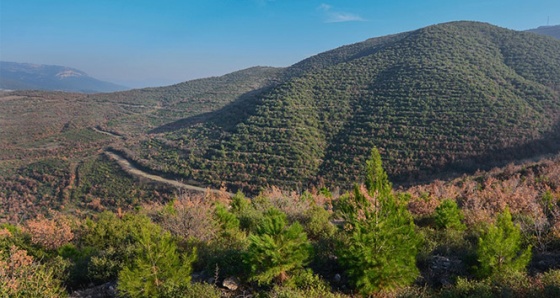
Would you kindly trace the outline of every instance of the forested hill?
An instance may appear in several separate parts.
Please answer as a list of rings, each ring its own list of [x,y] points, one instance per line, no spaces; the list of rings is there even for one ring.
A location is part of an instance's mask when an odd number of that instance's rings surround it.
[[[271,88],[243,97],[223,108],[210,114],[204,123],[182,119],[184,125],[153,130],[150,138],[122,149],[142,166],[177,175],[199,182],[252,189],[266,184],[297,188],[323,181],[344,187],[356,180],[372,147],[380,148],[390,175],[398,181],[414,181],[447,171],[464,172],[498,163],[530,157],[559,149],[558,134],[556,127],[560,110],[560,41],[526,32],[518,32],[476,22],[451,22],[391,36],[372,39],[317,55],[284,70],[284,81]]]
[[[271,67],[253,67],[221,76],[193,80],[169,86],[161,87],[138,89],[107,94],[95,94],[89,96],[91,101],[109,102],[118,104],[125,112],[126,116],[110,121],[108,129],[117,131],[123,135],[127,135],[138,132],[143,134],[151,130],[162,131],[182,127],[189,123],[205,121],[208,113],[219,110],[237,100],[242,100],[270,89],[280,81],[284,69]],[[195,121],[190,117],[197,117]]]
[[[550,36],[555,38],[560,39],[560,25],[555,25],[557,26],[542,26],[535,29],[527,30],[527,31],[536,33],[538,34]]]

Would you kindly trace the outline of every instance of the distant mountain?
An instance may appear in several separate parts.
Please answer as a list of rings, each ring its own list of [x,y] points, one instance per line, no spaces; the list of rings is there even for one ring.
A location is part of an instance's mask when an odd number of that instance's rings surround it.
[[[15,90],[40,90],[61,91],[87,93],[108,92],[121,91],[129,88],[122,86],[107,82],[98,80],[89,76],[85,73],[79,70],[62,66],[31,64],[0,61],[0,89]]]
[[[557,26],[542,26],[535,29],[526,30],[529,32],[533,32],[538,34],[550,36],[560,39],[560,25],[555,25]]]
[[[449,172],[463,173],[560,149],[560,41],[526,32],[519,32],[477,22],[454,22],[431,26],[414,31],[368,40],[313,56],[274,75],[280,80],[265,88],[251,90],[213,112],[185,117],[152,130],[148,138],[133,138],[121,149],[140,166],[201,183],[255,190],[262,186],[275,185],[293,189],[303,189],[307,183],[346,187],[361,177],[364,163],[372,147],[379,147],[389,173],[395,181],[418,181],[424,178]],[[182,100],[180,106],[187,109],[194,103],[220,96],[220,92],[208,89],[194,97],[180,95],[178,87],[196,86],[187,84],[174,87],[167,92]],[[145,113],[134,117],[149,119],[162,119]]]

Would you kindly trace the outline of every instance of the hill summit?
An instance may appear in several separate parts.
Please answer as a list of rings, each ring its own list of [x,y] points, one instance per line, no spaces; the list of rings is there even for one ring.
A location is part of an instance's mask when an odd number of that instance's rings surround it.
[[[537,33],[538,34],[550,36],[555,38],[560,39],[560,25],[557,25],[553,26],[541,26],[535,29],[526,30],[529,32]]]
[[[93,78],[84,72],[76,69],[63,66],[20,63],[0,61],[0,89],[15,90],[40,90],[61,91],[87,93],[106,92],[122,91],[128,88]]]
[[[400,182],[413,181],[453,172],[461,173],[558,150],[558,118],[560,110],[560,41],[526,32],[519,32],[477,22],[452,22],[394,35],[371,39],[316,55],[282,70],[281,79],[271,86],[242,95],[224,107],[204,115],[204,122],[197,116],[180,120],[181,126],[166,125],[152,131],[150,138],[129,143],[124,151],[143,166],[202,183],[248,189],[268,185],[277,185],[292,189],[303,188],[308,184],[320,185],[324,183],[346,187],[362,175],[361,170],[368,154],[374,146],[380,149],[391,178]]]

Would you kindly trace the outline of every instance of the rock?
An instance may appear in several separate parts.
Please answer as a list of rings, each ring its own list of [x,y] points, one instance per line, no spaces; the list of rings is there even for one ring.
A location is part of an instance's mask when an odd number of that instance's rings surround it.
[[[234,277],[228,277],[223,281],[222,286],[232,291],[234,291],[238,289],[239,285],[240,282],[238,278]]]
[[[461,260],[456,257],[451,257],[435,255],[428,259],[428,270],[424,274],[424,279],[430,284],[434,286],[441,287],[445,287],[451,285],[451,281],[453,276],[462,275],[466,273],[466,269],[464,265]]]
[[[334,275],[334,282],[339,283],[340,283],[341,279],[341,275],[337,273],[337,274]]]
[[[97,286],[92,286],[86,289],[75,291],[69,296],[72,298],[111,298],[117,296],[116,291],[116,282],[110,282]]]

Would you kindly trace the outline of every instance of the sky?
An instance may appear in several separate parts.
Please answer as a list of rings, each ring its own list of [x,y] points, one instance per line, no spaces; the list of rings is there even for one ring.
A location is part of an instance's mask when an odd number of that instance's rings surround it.
[[[439,23],[462,20],[480,21],[515,30],[525,30],[549,24],[554,25],[560,24],[560,0],[313,0],[0,0],[0,60],[5,61],[67,66],[79,69],[96,78],[136,88],[168,85],[198,78],[221,75],[253,66],[267,66],[286,67],[313,55],[344,45],[359,42],[369,38],[408,31]]]

